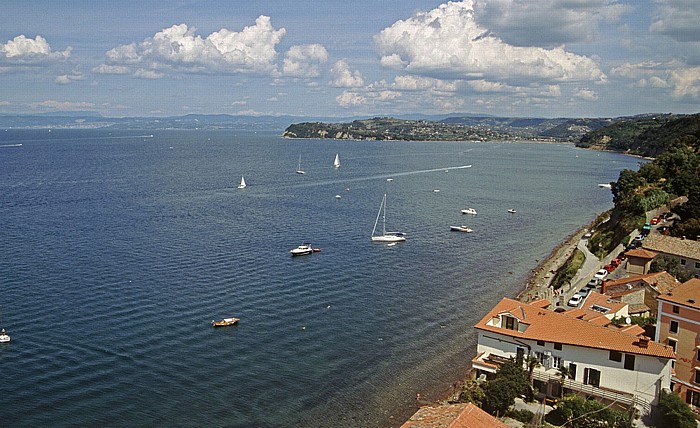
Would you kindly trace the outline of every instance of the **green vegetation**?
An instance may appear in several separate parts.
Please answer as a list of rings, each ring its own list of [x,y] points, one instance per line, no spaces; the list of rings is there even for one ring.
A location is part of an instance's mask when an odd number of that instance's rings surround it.
[[[528,425],[533,419],[535,415],[534,413],[526,409],[519,409],[521,410],[514,409],[510,409],[506,411],[505,417],[506,416]]]
[[[656,318],[652,316],[630,316],[631,323],[638,325],[641,327],[652,326],[656,324]],[[626,317],[616,317],[611,320],[612,325],[619,327],[626,324]]]
[[[551,283],[553,288],[556,290],[569,283],[584,263],[585,259],[585,254],[576,248],[572,254],[557,271],[554,276]]]
[[[661,418],[661,424],[658,426],[682,428],[695,428],[697,425],[692,412],[689,406],[681,400],[679,396],[673,393],[662,393],[658,407]]]
[[[610,220],[602,225],[589,241],[588,248],[598,256],[609,253],[636,229],[641,229],[645,221],[645,212],[667,205],[676,197],[685,196],[689,199],[686,203],[676,206],[671,210],[681,217],[681,221],[676,221],[670,232],[672,236],[700,237],[700,150],[700,114],[667,121],[653,131],[649,127],[644,133],[644,139],[651,140],[655,131],[662,135],[664,144],[642,148],[648,152],[662,150],[654,161],[642,165],[638,171],[624,170],[620,173],[618,181],[612,184],[613,199],[615,207],[610,214]],[[667,147],[665,141],[673,139]],[[603,132],[604,128],[595,132]]]
[[[680,281],[684,282],[690,279],[690,275],[681,269],[680,263],[678,259],[672,258],[662,255],[656,257],[652,262],[650,268],[650,272],[660,272],[665,271]]]
[[[557,408],[547,414],[546,421],[554,425],[576,428],[602,427],[617,428],[633,428],[633,423],[631,415],[618,410],[613,409],[593,399],[587,399],[583,397],[575,395],[567,395],[557,403]]]

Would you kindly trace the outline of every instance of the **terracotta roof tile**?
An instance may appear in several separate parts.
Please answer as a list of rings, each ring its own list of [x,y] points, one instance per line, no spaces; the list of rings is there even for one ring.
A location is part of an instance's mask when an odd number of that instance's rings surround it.
[[[671,254],[696,260],[700,260],[700,242],[689,239],[680,238],[659,234],[651,234],[642,242],[642,248],[662,253]]]
[[[663,358],[676,358],[673,350],[668,346],[650,341],[646,347],[642,346],[638,337],[620,332],[559,313],[538,308],[528,304],[507,298],[503,298],[475,327],[480,330],[494,332],[516,338],[559,343],[598,349],[613,350],[632,354],[656,356]],[[523,332],[508,329],[488,324],[495,317],[502,312],[517,313],[522,312],[530,324]]]
[[[676,287],[671,291],[665,294],[659,295],[657,299],[696,309],[700,309],[700,279],[694,278]]]
[[[412,417],[401,426],[401,428],[508,428],[508,426],[496,418],[471,403],[466,404],[465,403],[445,405],[421,407]]]
[[[648,259],[652,259],[657,256],[657,253],[652,251],[646,250],[642,248],[637,248],[628,251],[624,254],[629,257],[634,257]]]

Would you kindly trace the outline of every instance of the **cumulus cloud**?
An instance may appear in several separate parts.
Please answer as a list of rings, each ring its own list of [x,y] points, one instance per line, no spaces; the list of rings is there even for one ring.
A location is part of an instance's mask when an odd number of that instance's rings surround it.
[[[349,88],[362,87],[364,84],[364,80],[359,70],[351,71],[348,64],[345,60],[340,60],[335,62],[331,70],[331,72],[334,78],[330,85],[342,88]]]
[[[68,47],[65,51],[53,51],[46,39],[39,35],[32,39],[23,35],[19,35],[3,44],[0,44],[0,64],[21,65],[31,65],[54,61],[59,61],[68,59],[71,54],[72,48]]]
[[[350,107],[359,106],[367,103],[367,98],[355,92],[348,91],[345,91],[336,97],[336,101],[340,106],[345,108]]]
[[[439,78],[467,79],[522,82],[547,80],[553,82],[606,81],[606,76],[592,59],[565,51],[563,47],[551,49],[513,46],[490,34],[488,30],[477,24],[472,0],[465,0],[460,2],[450,2],[428,12],[420,12],[410,19],[398,21],[375,36],[375,40],[381,52],[383,65],[415,74]]]
[[[84,80],[84,78],[83,74],[79,72],[74,72],[76,73],[60,75],[60,76],[56,76],[55,83],[62,85],[66,85],[76,81]]]
[[[133,43],[116,47],[106,52],[106,63],[92,70],[98,73],[107,73],[124,74],[125,68],[136,77],[147,78],[156,78],[165,76],[169,72],[198,73],[241,73],[268,74],[276,71],[277,46],[286,32],[285,28],[274,29],[268,16],[260,16],[255,20],[255,25],[246,27],[238,33],[224,28],[203,38],[195,33],[196,29],[190,28],[185,24],[173,25],[138,43]]]
[[[654,61],[648,61],[639,63],[626,63],[618,67],[612,69],[611,74],[631,80],[636,87],[648,87],[671,90],[671,96],[675,99],[680,99],[687,98],[696,100],[700,98],[700,67],[691,67],[679,61],[672,61],[667,63]]]
[[[594,101],[598,99],[598,96],[596,92],[587,88],[578,88],[576,89],[575,89],[572,95],[576,98],[578,98],[587,101]]]
[[[680,42],[696,42],[700,41],[700,26],[698,26],[698,18],[700,15],[700,2],[691,0],[656,0],[657,8],[654,14],[653,21],[650,27],[650,31],[655,33],[667,35]]]
[[[285,55],[283,63],[283,74],[288,76],[305,78],[316,77],[320,76],[320,65],[328,61],[328,53],[324,46],[317,44],[310,44],[308,45],[296,45],[291,47]]]
[[[394,78],[394,82],[392,86],[394,89],[408,91],[427,91],[454,92],[458,90],[460,83],[459,81],[446,81],[433,78],[408,75],[401,75]]]
[[[474,8],[477,22],[490,30],[493,35],[512,45],[521,46],[544,46],[555,47],[565,43],[588,42],[596,39],[600,22],[614,22],[623,14],[632,10],[631,6],[621,4],[614,0],[579,0],[573,1],[551,0],[526,1],[516,0],[474,0]]]

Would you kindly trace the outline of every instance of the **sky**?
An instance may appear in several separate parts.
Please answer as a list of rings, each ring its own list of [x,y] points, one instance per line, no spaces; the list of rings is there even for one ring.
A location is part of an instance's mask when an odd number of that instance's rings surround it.
[[[214,1],[150,0],[132,1],[4,0],[0,17],[0,114],[32,114],[71,111],[93,111],[109,117],[174,116],[189,114],[273,115],[340,117],[462,113],[528,117],[616,117],[647,113],[698,113],[700,104],[700,0],[470,0],[446,2],[434,0]]]

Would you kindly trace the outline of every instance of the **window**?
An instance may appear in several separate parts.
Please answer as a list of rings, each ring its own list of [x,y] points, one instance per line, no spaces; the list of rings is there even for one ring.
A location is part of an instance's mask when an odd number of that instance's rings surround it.
[[[506,324],[505,328],[509,330],[515,330],[517,329],[516,325],[515,318],[511,317],[505,317],[506,323]]]
[[[518,347],[516,350],[516,360],[519,360],[524,361],[524,355],[525,349],[523,348]]]
[[[668,345],[672,348],[674,352],[676,352],[677,342],[677,340],[670,338],[668,338]]]
[[[696,349],[697,354],[696,356],[696,360],[700,361],[700,347],[699,347],[697,348]]]
[[[537,340],[537,345],[541,346],[545,346],[545,342],[540,340]]]
[[[600,385],[600,376],[601,372],[595,369],[589,368],[584,369],[584,376],[583,383],[586,385],[591,385],[597,387]]]
[[[554,349],[557,350],[562,350],[562,344],[560,343],[554,343]]]
[[[700,262],[695,262],[694,265],[695,269],[700,269]]]
[[[695,373],[695,377],[694,382],[696,383],[700,383],[700,369],[696,368]]]
[[[680,261],[680,265],[683,266],[685,266],[687,262],[686,259],[682,259],[681,257]]]
[[[679,306],[675,305],[673,305],[672,310],[673,313],[678,314],[679,312]]]
[[[611,350],[609,356],[609,360],[614,361],[621,362],[622,360],[622,353],[618,351]]]
[[[700,406],[700,393],[697,392],[689,389],[686,392],[686,401],[688,404],[692,404],[694,406]]]
[[[552,356],[552,368],[554,368],[559,369],[562,365],[562,361],[561,357],[556,356]]]
[[[678,321],[672,320],[670,322],[670,329],[669,327],[670,333],[678,333],[678,329],[679,325]]]
[[[576,378],[576,369],[577,367],[575,363],[569,363],[569,368],[570,378],[575,380]]]
[[[543,367],[546,367],[548,358],[549,356],[542,352],[535,352],[536,356]]]
[[[635,355],[631,354],[625,354],[624,368],[628,370],[634,370],[635,366]]]

